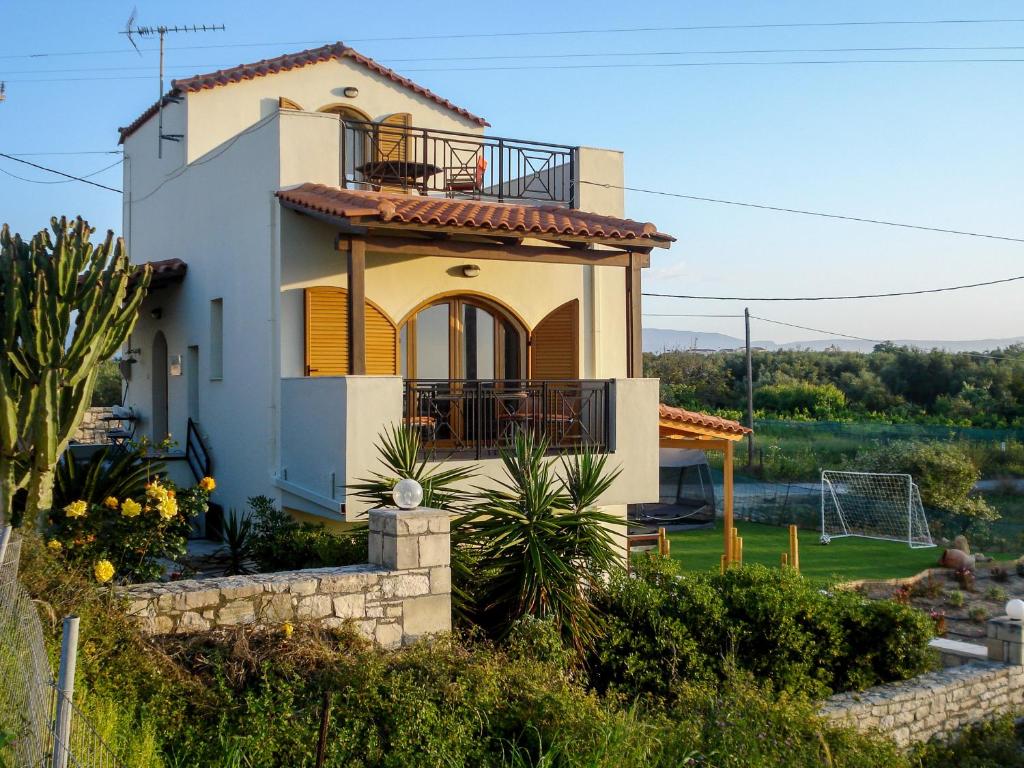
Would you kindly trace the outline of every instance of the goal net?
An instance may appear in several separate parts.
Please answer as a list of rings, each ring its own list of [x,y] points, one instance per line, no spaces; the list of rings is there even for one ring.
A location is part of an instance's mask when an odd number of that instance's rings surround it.
[[[826,543],[832,538],[851,536],[902,541],[914,548],[934,546],[918,488],[910,475],[850,472],[826,470],[822,472],[821,493],[821,520],[822,542]]]

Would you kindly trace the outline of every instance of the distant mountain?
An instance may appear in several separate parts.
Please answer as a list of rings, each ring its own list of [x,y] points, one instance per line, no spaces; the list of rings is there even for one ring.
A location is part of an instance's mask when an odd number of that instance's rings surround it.
[[[693,349],[704,351],[716,351],[744,348],[744,339],[723,334],[652,328],[643,328],[643,347],[645,352],[657,352]],[[983,352],[1016,344],[1024,343],[1024,335],[1012,338],[968,340],[892,340],[893,344],[927,350],[936,348],[951,352]],[[837,338],[781,343],[756,339],[751,344],[756,348],[770,350],[785,349],[796,350],[803,349],[820,351],[829,348],[837,348],[845,351],[870,352],[874,346],[873,342]]]

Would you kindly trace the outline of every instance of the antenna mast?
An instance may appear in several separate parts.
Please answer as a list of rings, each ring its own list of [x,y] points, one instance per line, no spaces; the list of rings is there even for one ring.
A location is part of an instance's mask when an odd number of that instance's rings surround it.
[[[169,33],[176,33],[225,31],[224,24],[179,25],[171,26],[162,25],[154,26],[141,26],[135,24],[136,12],[134,8],[126,24],[126,28],[122,32],[141,56],[141,52],[136,44],[133,36],[146,37],[159,36],[159,76],[158,111],[158,158],[162,158],[162,148],[164,140],[178,142],[183,138],[183,134],[165,134],[163,130],[163,118],[162,113],[165,100],[178,102],[181,98],[172,96],[165,99],[164,88],[164,43],[165,35]]]

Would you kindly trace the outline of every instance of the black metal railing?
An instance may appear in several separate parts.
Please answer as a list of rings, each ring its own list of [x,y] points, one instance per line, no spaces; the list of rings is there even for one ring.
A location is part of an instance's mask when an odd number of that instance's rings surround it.
[[[559,453],[587,448],[601,452],[614,452],[613,405],[613,380],[433,380],[415,379],[405,381],[403,423],[420,431],[424,451],[437,456],[471,456],[478,459],[497,455],[501,448],[509,445],[518,431],[527,431],[547,439],[550,452]]]
[[[185,457],[189,467],[197,482],[203,478],[212,475],[212,463],[209,451],[204,441],[199,427],[190,417],[187,422]]]
[[[577,147],[523,140],[351,120],[342,120],[340,158],[342,185],[347,188],[379,190],[396,189],[428,195],[442,195],[454,198],[544,202],[576,207],[575,177],[577,158]]]

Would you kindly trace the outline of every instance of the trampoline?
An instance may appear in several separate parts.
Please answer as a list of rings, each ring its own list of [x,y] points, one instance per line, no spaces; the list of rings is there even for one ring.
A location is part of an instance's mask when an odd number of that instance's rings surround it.
[[[659,503],[629,505],[628,523],[637,526],[697,526],[714,524],[715,516],[715,490],[705,451],[673,448],[662,448],[659,452]]]

